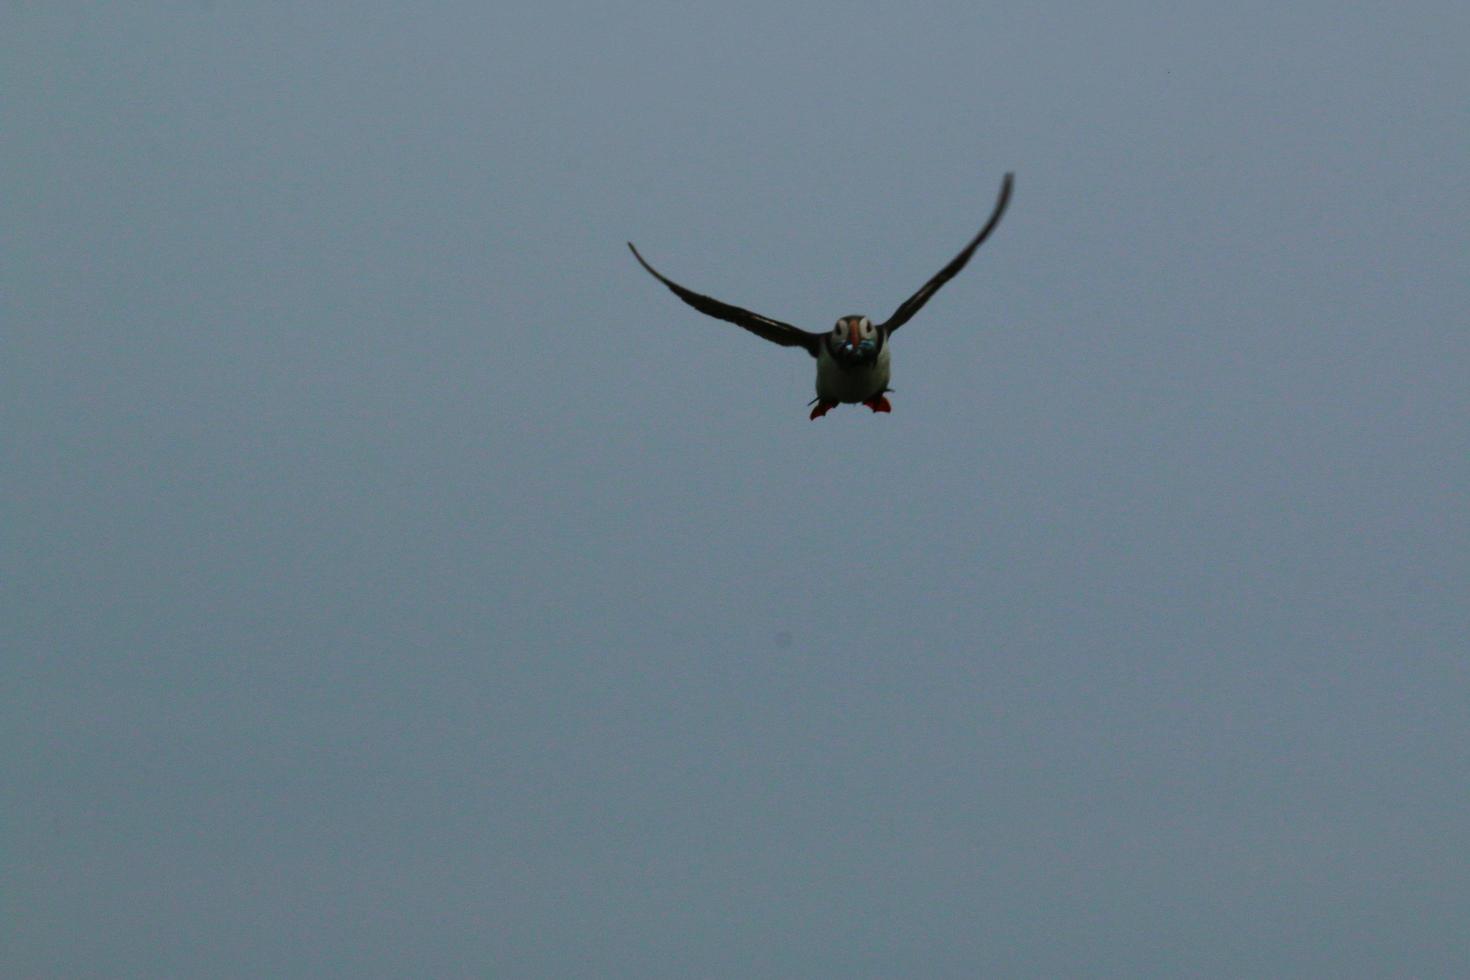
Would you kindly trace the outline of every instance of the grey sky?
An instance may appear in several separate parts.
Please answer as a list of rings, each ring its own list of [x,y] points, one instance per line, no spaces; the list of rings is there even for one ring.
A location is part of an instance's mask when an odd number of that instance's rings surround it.
[[[3,874],[0,964],[12,976],[1462,976],[1470,971],[1470,601],[1470,403],[1470,15],[1463,4],[1124,4],[1093,12],[1031,4],[9,4],[0,21],[5,107],[4,306]],[[846,312],[885,317],[975,233],[1006,170],[1016,171],[1016,198],[992,240],[895,340],[893,415],[846,407],[809,423],[812,361],[686,309],[633,263],[624,240],[688,286],[816,330]]]

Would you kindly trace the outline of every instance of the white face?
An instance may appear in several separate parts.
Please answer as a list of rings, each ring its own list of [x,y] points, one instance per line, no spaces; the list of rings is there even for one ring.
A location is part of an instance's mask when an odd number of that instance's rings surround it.
[[[876,328],[867,317],[844,317],[836,322],[833,331],[833,336],[839,345],[851,344],[856,347],[866,341],[876,345],[877,337],[877,332]]]
[[[830,339],[829,348],[834,356],[851,363],[870,363],[877,357],[879,337],[878,330],[868,318],[860,316],[840,318],[834,326]]]

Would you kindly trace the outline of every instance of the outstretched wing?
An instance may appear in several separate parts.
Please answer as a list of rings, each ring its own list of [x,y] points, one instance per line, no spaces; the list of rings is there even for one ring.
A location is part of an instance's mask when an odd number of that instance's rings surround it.
[[[813,356],[817,356],[822,335],[806,331],[799,328],[714,299],[685,288],[662,275],[644,259],[630,241],[628,246],[640,264],[688,305],[710,316],[734,323],[767,340],[783,346],[804,348]]]
[[[975,251],[997,225],[1007,206],[1011,195],[1014,174],[1007,173],[1004,178],[997,202],[991,216],[984,226],[962,251],[920,289],[902,304],[882,327],[890,335],[915,315],[932,296],[964,267]]]

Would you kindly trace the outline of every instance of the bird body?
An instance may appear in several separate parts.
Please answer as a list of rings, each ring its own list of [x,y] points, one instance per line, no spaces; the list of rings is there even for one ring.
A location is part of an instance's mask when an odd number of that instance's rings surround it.
[[[892,411],[886,395],[891,369],[890,336],[919,310],[943,284],[959,272],[997,224],[1008,205],[1014,175],[1006,174],[992,215],[981,230],[954,259],[906,301],[883,324],[874,324],[864,315],[841,316],[827,333],[811,332],[689,290],[662,275],[645,260],[631,242],[627,243],[640,265],[687,304],[712,317],[734,323],[765,339],[782,346],[803,348],[817,360],[815,405],[809,417],[815,420],[840,403],[865,404],[875,413]]]
[[[871,363],[849,365],[841,361],[824,345],[820,349],[817,357],[816,394],[819,401],[850,404],[863,403],[887,391],[891,372],[891,351],[885,343]]]

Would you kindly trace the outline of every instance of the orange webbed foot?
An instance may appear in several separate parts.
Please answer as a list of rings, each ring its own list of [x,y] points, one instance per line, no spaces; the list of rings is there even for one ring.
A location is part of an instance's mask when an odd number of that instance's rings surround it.
[[[862,403],[876,413],[890,413],[892,410],[890,403],[884,394],[880,394]]]

